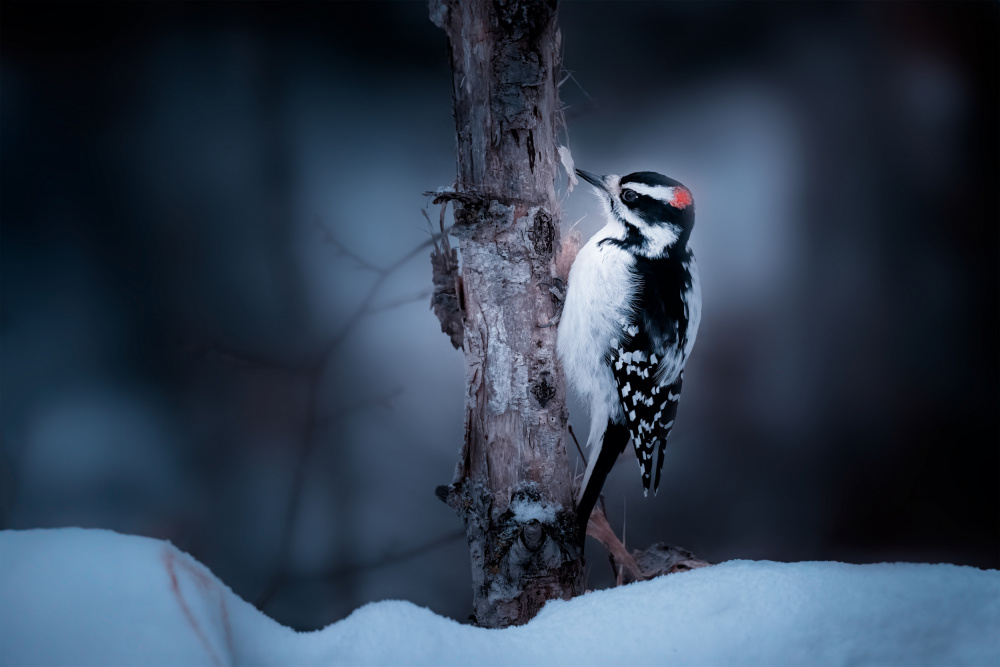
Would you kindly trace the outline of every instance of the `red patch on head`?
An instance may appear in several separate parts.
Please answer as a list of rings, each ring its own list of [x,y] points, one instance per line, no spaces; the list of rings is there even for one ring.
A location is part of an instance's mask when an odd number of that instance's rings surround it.
[[[674,187],[673,196],[670,202],[672,206],[679,209],[683,209],[692,204],[693,200],[691,193],[686,188],[680,187]]]

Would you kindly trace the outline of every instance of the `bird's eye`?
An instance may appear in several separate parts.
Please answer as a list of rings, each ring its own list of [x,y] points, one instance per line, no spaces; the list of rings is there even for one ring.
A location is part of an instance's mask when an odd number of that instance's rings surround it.
[[[637,193],[630,189],[623,189],[621,196],[622,200],[628,203],[634,203],[637,199]]]

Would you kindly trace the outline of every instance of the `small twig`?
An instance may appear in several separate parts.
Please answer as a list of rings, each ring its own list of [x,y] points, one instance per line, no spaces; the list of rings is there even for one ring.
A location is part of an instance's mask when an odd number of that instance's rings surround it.
[[[417,293],[404,297],[376,306],[372,306],[366,310],[366,314],[372,314],[381,312],[412,303],[422,301],[428,298],[433,293],[433,289],[426,289]]]
[[[277,565],[274,572],[255,602],[256,608],[263,610],[273,596],[284,582],[286,566],[291,549],[291,543],[299,510],[301,506],[308,462],[315,444],[316,434],[320,427],[319,410],[319,398],[321,386],[322,372],[325,364],[320,364],[309,370],[309,387],[307,403],[307,411],[302,427],[296,461],[292,476],[291,492],[285,514],[278,548]]]
[[[423,196],[434,197],[432,201],[435,205],[451,201],[458,201],[463,204],[472,205],[483,203],[483,198],[479,195],[454,191],[444,191],[440,192],[432,191],[425,191]]]
[[[339,407],[333,414],[344,414],[354,412],[367,407],[380,407],[389,410],[393,409],[392,401],[403,393],[402,388],[396,388],[386,394],[373,396],[357,401],[354,403]]]
[[[434,245],[434,252],[439,253],[440,249],[437,243],[433,238],[434,234],[433,226],[429,217],[426,210],[422,208],[421,211],[427,222],[428,226]]]
[[[602,543],[608,550],[617,564],[629,571],[634,580],[643,581],[646,577],[633,557],[618,539],[608,521],[603,510],[600,506],[596,506],[589,519],[587,527],[587,534]]]
[[[212,342],[183,341],[179,342],[185,354],[189,355],[191,360],[200,362],[216,360],[235,368],[248,370],[263,369],[273,369],[291,373],[297,373],[302,369],[292,364],[282,363],[275,360],[262,357],[250,352],[231,350]]]
[[[282,573],[272,578],[264,592],[254,604],[262,612],[280,588],[289,583],[297,581],[307,581],[319,579],[329,581],[335,581],[356,575],[365,572],[375,570],[408,560],[428,552],[464,536],[466,531],[461,528],[404,551],[387,555],[375,560],[332,569],[315,575],[289,575]]]
[[[445,222],[447,206],[447,201],[442,201],[440,205],[439,225],[440,231],[441,244],[440,248],[435,240],[434,246],[434,254],[443,258],[445,271],[451,273],[453,268],[450,264],[451,249],[447,234],[445,232]],[[427,221],[429,229],[433,239],[434,233],[432,223],[425,209],[421,209],[421,211]]]
[[[464,528],[459,528],[407,550],[393,554],[386,555],[379,559],[364,563],[354,564],[331,570],[319,576],[327,580],[335,580],[356,575],[360,573],[381,568],[411,559],[465,536],[466,532]]]
[[[623,496],[623,515],[622,538],[622,545],[625,546],[626,544],[627,514],[627,498]]]
[[[450,243],[448,236],[445,232],[445,223],[447,207],[447,201],[441,203],[439,215],[439,229],[441,233],[442,241],[442,246],[443,252],[446,258],[446,268],[450,271],[458,268],[457,263],[455,267],[451,267],[450,258],[452,254]],[[459,294],[458,287],[458,274],[455,270],[456,282],[456,294]]]
[[[598,103],[583,87],[570,70],[562,70],[566,74],[559,83],[560,89],[564,83],[570,80],[574,82],[586,99],[586,103],[581,108],[577,109],[572,105],[563,104],[560,108],[560,112],[562,115],[564,125],[566,120],[576,118],[593,109],[598,108]]]
[[[341,331],[328,342],[326,357],[333,352],[363,318],[367,315],[377,311],[371,305],[374,298],[390,275],[429,247],[435,244],[442,235],[435,235],[421,243],[388,266],[379,270],[378,276],[363,299],[361,304],[355,311]]]
[[[348,257],[356,263],[360,268],[377,273],[383,272],[381,268],[376,266],[353,251],[343,244],[336,238],[331,230],[325,226],[321,220],[317,218],[316,225],[323,231],[323,239],[326,244],[334,247],[338,254]]]
[[[586,466],[587,464],[587,459],[576,437],[572,425],[567,425],[570,434],[575,444],[580,456],[583,461]]]
[[[566,75],[560,83],[560,87],[566,80],[571,80],[576,84],[579,89],[584,95],[591,103],[596,104],[595,100],[593,98],[583,87],[573,74],[572,70],[563,70]]]

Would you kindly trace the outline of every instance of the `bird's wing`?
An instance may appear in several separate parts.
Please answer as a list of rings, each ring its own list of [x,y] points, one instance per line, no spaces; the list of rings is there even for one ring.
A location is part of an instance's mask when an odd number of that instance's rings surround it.
[[[641,472],[644,493],[648,493],[651,483],[655,494],[658,487],[666,443],[672,428],[679,400],[683,374],[679,374],[676,380],[667,385],[661,385],[657,379],[661,356],[650,350],[649,338],[643,335],[638,325],[632,325],[626,329],[628,335],[611,351],[609,361],[616,383],[626,423],[635,449]],[[656,473],[653,479],[654,460]]]

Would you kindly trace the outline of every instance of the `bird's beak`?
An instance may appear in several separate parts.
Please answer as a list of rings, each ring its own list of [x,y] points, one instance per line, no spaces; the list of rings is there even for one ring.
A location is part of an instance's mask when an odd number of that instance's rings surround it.
[[[576,174],[585,180],[599,190],[609,195],[612,194],[603,176],[596,175],[576,168]]]

